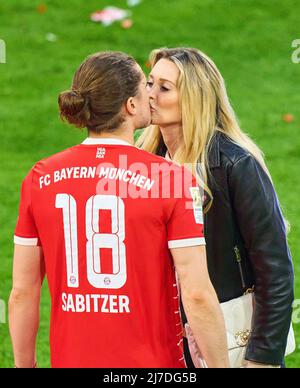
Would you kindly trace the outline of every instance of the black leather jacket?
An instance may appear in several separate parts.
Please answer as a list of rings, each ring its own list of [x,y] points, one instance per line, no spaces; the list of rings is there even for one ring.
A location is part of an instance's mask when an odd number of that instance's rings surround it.
[[[287,337],[291,320],[293,297],[293,267],[290,253],[287,242],[285,225],[276,193],[270,179],[253,156],[231,141],[223,133],[217,132],[212,142],[209,154],[209,162],[211,175],[208,183],[214,198],[212,207],[205,216],[204,223],[208,263],[210,276],[220,301],[223,302],[242,295],[247,288],[255,287],[255,310],[251,336],[247,348],[246,359],[256,362],[275,365],[283,363]]]

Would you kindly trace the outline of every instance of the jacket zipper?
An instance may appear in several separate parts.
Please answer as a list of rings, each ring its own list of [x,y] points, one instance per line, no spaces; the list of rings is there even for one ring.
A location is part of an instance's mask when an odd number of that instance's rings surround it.
[[[245,281],[244,277],[243,272],[241,261],[242,261],[239,248],[237,247],[239,246],[235,246],[234,249],[235,254],[239,269],[242,285],[243,289],[247,288],[246,287]]]

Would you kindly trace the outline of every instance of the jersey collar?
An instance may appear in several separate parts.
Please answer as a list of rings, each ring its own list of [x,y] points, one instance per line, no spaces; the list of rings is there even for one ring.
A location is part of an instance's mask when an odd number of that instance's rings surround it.
[[[123,145],[132,146],[131,144],[123,140],[116,138],[95,138],[87,137],[82,143],[82,144],[87,145],[96,145],[100,144],[107,145]]]

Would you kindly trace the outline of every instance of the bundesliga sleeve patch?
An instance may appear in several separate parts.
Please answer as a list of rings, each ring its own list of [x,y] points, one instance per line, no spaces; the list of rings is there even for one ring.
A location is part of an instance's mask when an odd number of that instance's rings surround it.
[[[190,190],[191,195],[193,202],[193,208],[195,220],[196,224],[203,224],[203,213],[201,197],[200,188],[198,187],[191,187]]]

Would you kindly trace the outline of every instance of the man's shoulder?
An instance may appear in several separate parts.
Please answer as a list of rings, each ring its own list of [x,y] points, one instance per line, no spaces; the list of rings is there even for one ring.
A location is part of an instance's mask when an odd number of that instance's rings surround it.
[[[68,160],[72,157],[74,157],[74,151],[76,151],[79,146],[80,145],[76,145],[71,147],[70,147],[52,155],[40,160],[34,165],[32,169],[33,171],[37,171],[41,169],[45,169],[57,166],[63,162]]]

